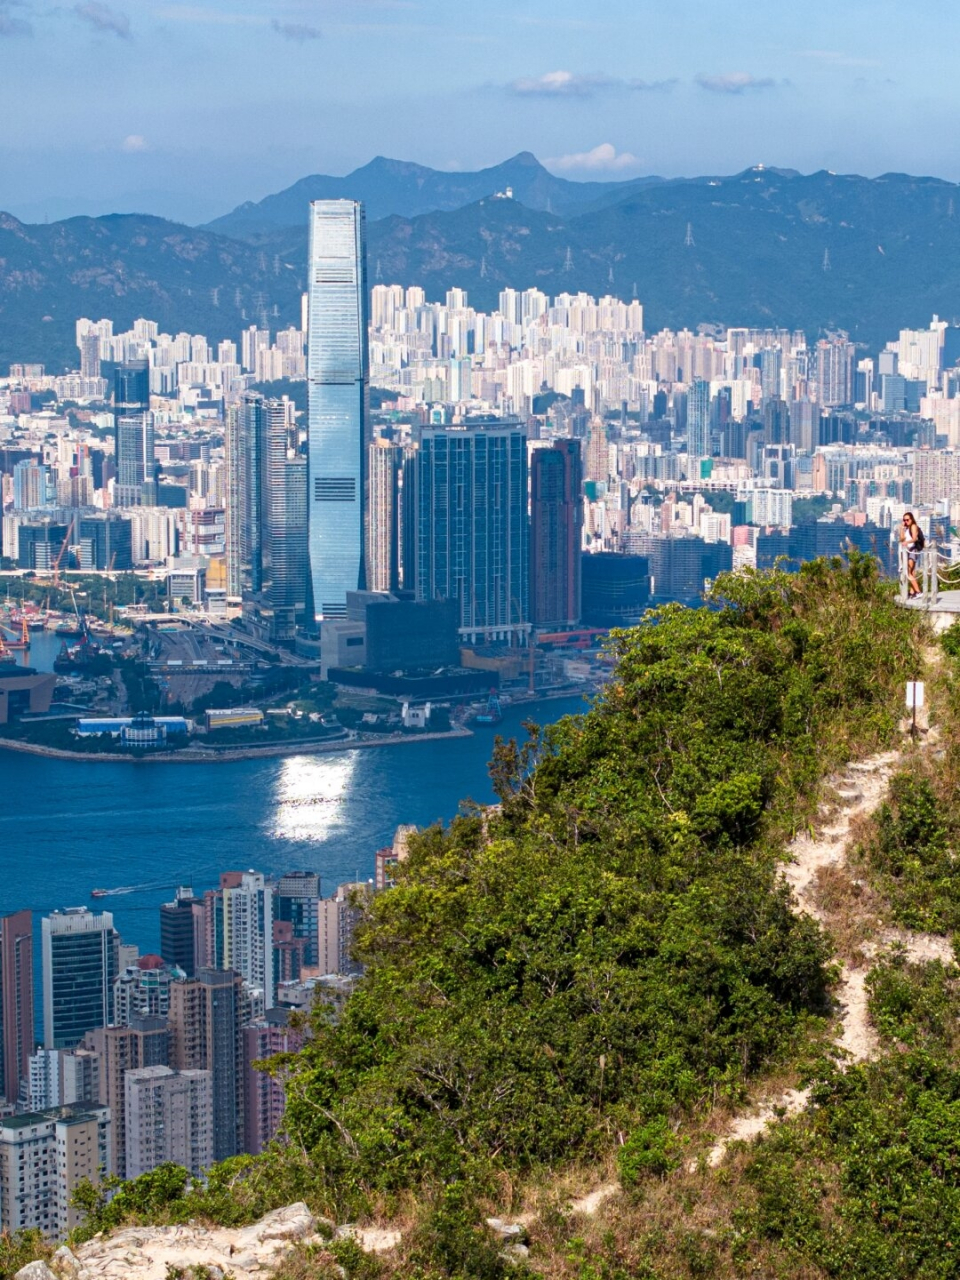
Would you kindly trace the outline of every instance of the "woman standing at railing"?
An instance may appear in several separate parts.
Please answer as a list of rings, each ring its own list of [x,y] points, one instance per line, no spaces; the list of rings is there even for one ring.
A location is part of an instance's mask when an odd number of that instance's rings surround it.
[[[905,512],[900,533],[900,540],[906,552],[907,562],[908,596],[912,598],[921,594],[921,589],[916,576],[916,570],[919,554],[923,550],[925,543],[925,538],[912,512]]]

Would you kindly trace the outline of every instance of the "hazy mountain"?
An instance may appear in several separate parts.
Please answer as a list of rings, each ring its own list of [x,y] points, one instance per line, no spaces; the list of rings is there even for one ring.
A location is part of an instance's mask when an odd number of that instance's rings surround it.
[[[934,312],[951,321],[960,313],[960,187],[937,179],[889,173],[878,178],[756,169],[732,177],[671,182],[627,191],[619,201],[600,205],[573,217],[528,208],[518,200],[485,198],[458,209],[372,221],[369,227],[369,280],[423,285],[429,298],[439,298],[452,286],[465,287],[478,308],[495,308],[500,288],[537,286],[552,295],[567,290],[641,298],[649,329],[706,323],[847,329],[856,340],[877,348],[905,325],[925,325]],[[75,362],[74,323],[78,316],[112,316],[121,328],[140,315],[156,318],[164,328],[233,337],[266,310],[272,327],[299,322],[299,297],[306,277],[306,223],[262,235],[258,245],[148,217],[77,218],[47,226],[27,226],[0,214],[0,368],[13,359],[43,360],[52,367]]]
[[[654,176],[627,182],[573,182],[552,175],[530,152],[523,152],[499,165],[476,172],[443,172],[413,163],[378,157],[345,177],[312,175],[257,203],[249,202],[208,224],[208,230],[241,238],[256,238],[281,228],[303,226],[306,208],[311,200],[341,198],[363,200],[369,221],[393,215],[412,217],[434,211],[452,211],[511,187],[515,198],[527,207],[569,215],[595,203],[663,180]]]
[[[80,316],[113,318],[119,332],[141,316],[158,320],[162,329],[204,334],[212,340],[227,336],[236,339],[241,328],[266,311],[271,326],[298,322],[306,268],[301,259],[288,263],[251,245],[153,217],[136,215],[78,218],[47,225],[26,225],[0,212],[0,370],[14,360],[42,360],[52,372],[78,365],[74,323]]]

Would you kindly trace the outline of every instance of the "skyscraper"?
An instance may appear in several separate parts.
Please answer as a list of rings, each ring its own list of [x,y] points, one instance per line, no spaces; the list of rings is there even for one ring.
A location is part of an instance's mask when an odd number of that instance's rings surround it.
[[[321,200],[310,203],[308,335],[309,517],[309,553],[313,592],[313,606],[317,619],[346,617],[346,592],[366,588],[365,557],[368,342],[364,215],[361,203],[345,200]]]
[[[267,402],[271,405],[265,453],[265,573],[266,605],[271,618],[271,633],[274,640],[293,640],[298,620],[303,618],[308,597],[309,555],[308,541],[307,460],[297,449],[295,435],[287,418],[285,402]],[[282,419],[274,407],[279,403],[283,411]]]
[[[160,925],[161,957],[169,965],[177,965],[187,977],[193,977],[197,969],[202,966],[204,958],[204,923],[203,900],[194,897],[191,888],[181,887],[177,889],[174,902],[162,904],[160,908]]]
[[[297,871],[284,874],[277,883],[274,901],[275,920],[292,925],[292,936],[301,944],[303,965],[312,967],[318,965],[318,914],[320,898],[320,877],[316,872]]]
[[[43,1111],[7,1117],[0,1121],[0,1227],[5,1233],[36,1228],[49,1240],[60,1239],[80,1221],[84,1212],[73,1202],[73,1194],[85,1178],[96,1187],[104,1175],[112,1173],[109,1150],[111,1116],[108,1107],[66,1106]]]
[[[16,463],[13,468],[13,505],[15,511],[24,511],[42,507],[48,504],[49,480],[49,469],[31,457]]]
[[[254,1063],[278,1054],[294,1051],[301,1047],[303,1040],[303,1029],[291,1029],[289,1023],[291,1010],[287,1009],[271,1009],[263,1017],[243,1027],[245,1120],[244,1150],[250,1154],[260,1154],[276,1134],[284,1111],[285,1093],[282,1079],[255,1069]]]
[[[239,974],[250,987],[262,990],[266,1008],[274,1005],[274,987],[272,958],[274,893],[272,885],[267,884],[263,875],[252,871],[224,877],[223,881],[236,879],[235,883],[222,883],[223,909],[223,967]]]
[[[119,365],[115,371],[114,390],[116,489],[115,498],[117,505],[155,505],[156,466],[154,440],[154,423],[149,404],[149,368],[147,360],[136,360]]]
[[[110,1135],[110,1169],[122,1178],[128,1176],[126,1165],[126,1101],[125,1078],[127,1071],[167,1064],[170,1052],[170,1037],[166,1021],[158,1017],[132,1017],[128,1026],[112,1026],[99,1028],[86,1035],[83,1048],[97,1056],[97,1073],[99,1102],[109,1107],[113,1122]]]
[[[370,591],[395,592],[400,586],[401,534],[400,493],[403,464],[403,447],[386,439],[377,439],[369,446],[369,481],[370,503],[368,561],[368,583]]]
[[[305,613],[308,587],[307,461],[297,450],[291,403],[285,399],[268,399],[250,391],[228,413],[226,449],[228,471],[226,533],[228,596],[241,595],[245,602],[269,622],[272,638],[284,640],[294,637],[297,619]]]
[[[212,1073],[208,1070],[175,1071],[163,1064],[127,1071],[124,1080],[126,1109],[125,1155],[126,1178],[135,1178],[168,1162],[182,1166],[197,1177],[213,1163]]]
[[[416,465],[416,595],[419,600],[458,599],[461,636],[473,643],[518,640],[529,631],[528,580],[529,536],[528,532],[526,431],[517,421],[493,420],[485,423],[423,430]]]
[[[844,334],[833,338],[821,340],[816,344],[818,396],[819,402],[826,407],[853,404],[853,368],[855,349]]]
[[[693,381],[688,395],[687,412],[687,453],[689,457],[698,459],[710,457],[712,452],[710,438],[710,385],[708,381],[698,378]]]
[[[533,623],[540,626],[567,626],[579,623],[581,608],[581,541],[583,516],[580,441],[573,439],[558,439],[551,447],[534,449],[531,456],[531,615]]]
[[[83,908],[70,908],[63,912],[55,912],[42,919],[42,937],[44,1041],[45,1048],[72,1048],[93,1028],[108,1026],[113,1020],[114,983],[118,972],[119,937],[113,927],[113,918],[110,913],[94,914]]]
[[[21,1082],[29,1080],[29,1059],[34,1046],[32,913],[27,909],[3,917],[0,921],[0,1038],[0,1083],[5,1101],[16,1104],[20,1093]]]
[[[213,1132],[213,1158],[219,1162],[243,1150],[243,1085],[241,1019],[242,981],[239,975],[229,971],[202,969],[194,979],[173,985],[169,1018],[170,1040],[170,1065],[177,1070],[209,1070],[212,1078]]]

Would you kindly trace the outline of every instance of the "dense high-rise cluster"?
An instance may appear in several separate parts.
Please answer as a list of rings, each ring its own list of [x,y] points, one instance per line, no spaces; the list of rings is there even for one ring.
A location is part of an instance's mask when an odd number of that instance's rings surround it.
[[[43,1040],[34,1041],[33,913],[22,911],[0,918],[0,1048],[4,1118],[0,1125],[0,1225],[5,1231],[35,1226],[51,1237],[61,1234],[77,1221],[69,1199],[83,1177],[96,1181],[109,1172],[129,1179],[172,1160],[199,1175],[216,1160],[263,1149],[276,1133],[283,1110],[283,1084],[253,1068],[263,1058],[298,1047],[303,1035],[289,1025],[292,1010],[308,1008],[319,990],[336,1003],[348,991],[358,972],[351,946],[363,899],[375,884],[340,885],[330,897],[322,897],[317,873],[297,870],[272,880],[253,870],[222,873],[217,887],[197,896],[187,887],[160,908],[160,955],[141,955],[118,935],[111,912],[72,907],[41,919]],[[33,1156],[42,1165],[43,1179],[37,1179]]]

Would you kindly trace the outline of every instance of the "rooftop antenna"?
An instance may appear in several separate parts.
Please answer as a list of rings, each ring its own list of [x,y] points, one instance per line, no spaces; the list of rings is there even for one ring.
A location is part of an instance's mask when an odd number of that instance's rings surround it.
[[[482,257],[480,269],[480,278],[486,278],[487,272],[486,260],[485,255]]]
[[[688,221],[687,225],[685,239],[684,243],[686,247],[693,247],[695,244],[692,227],[692,223]]]
[[[570,246],[567,246],[563,269],[564,273],[569,273],[573,271],[573,265],[572,250]]]
[[[828,273],[831,269],[831,264],[830,260],[829,249],[825,249],[822,266],[823,273]]]
[[[638,289],[636,280],[633,283],[633,290],[632,295],[634,300],[638,299]]]
[[[375,275],[375,279],[380,282],[383,278],[381,263],[379,257],[376,262]]]
[[[610,284],[614,284],[614,273],[612,263],[609,267],[608,276],[608,280]]]

